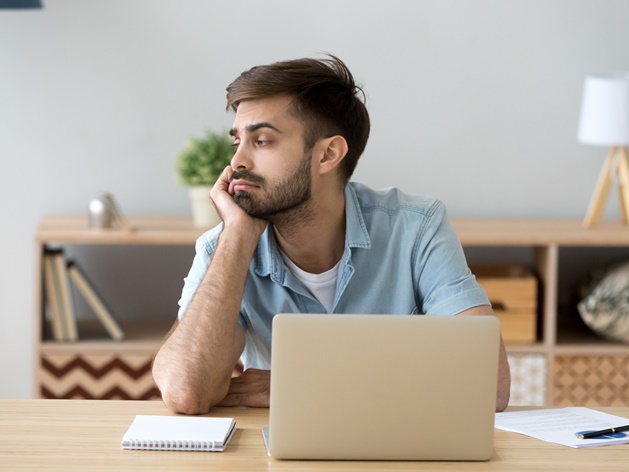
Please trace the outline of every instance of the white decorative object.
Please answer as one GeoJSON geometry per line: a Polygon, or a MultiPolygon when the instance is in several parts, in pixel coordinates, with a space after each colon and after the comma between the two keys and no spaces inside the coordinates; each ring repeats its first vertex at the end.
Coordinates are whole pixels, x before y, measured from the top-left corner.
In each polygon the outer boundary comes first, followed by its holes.
{"type": "Polygon", "coordinates": [[[210,196],[211,186],[193,186],[188,188],[192,207],[193,221],[195,226],[203,228],[203,227],[210,228],[219,224],[221,220],[211,200],[210,196]]]}

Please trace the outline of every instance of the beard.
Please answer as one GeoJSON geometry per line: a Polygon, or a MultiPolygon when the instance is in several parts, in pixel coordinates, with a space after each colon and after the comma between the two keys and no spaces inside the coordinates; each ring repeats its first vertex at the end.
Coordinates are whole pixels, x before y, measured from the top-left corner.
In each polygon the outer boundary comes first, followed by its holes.
{"type": "Polygon", "coordinates": [[[255,184],[265,191],[264,199],[258,199],[246,191],[237,191],[231,198],[247,213],[251,216],[269,221],[274,224],[278,224],[307,219],[307,209],[311,200],[311,171],[310,167],[311,153],[306,153],[302,158],[295,172],[275,184],[271,185],[262,177],[246,170],[242,171],[235,171],[231,177],[231,181],[240,178],[255,184]]]}

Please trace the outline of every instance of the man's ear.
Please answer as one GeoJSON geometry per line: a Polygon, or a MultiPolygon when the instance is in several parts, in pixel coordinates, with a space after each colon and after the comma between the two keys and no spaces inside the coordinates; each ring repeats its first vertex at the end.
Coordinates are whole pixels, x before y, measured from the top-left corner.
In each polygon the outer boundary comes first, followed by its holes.
{"type": "Polygon", "coordinates": [[[338,135],[323,139],[318,143],[321,145],[318,163],[319,174],[323,175],[330,172],[338,167],[348,152],[348,146],[345,138],[339,135],[338,135]]]}

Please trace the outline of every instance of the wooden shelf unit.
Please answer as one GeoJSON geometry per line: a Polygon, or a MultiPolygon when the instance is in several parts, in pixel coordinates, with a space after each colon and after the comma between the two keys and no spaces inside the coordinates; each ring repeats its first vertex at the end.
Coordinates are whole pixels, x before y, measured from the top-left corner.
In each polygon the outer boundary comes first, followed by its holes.
{"type": "Polygon", "coordinates": [[[150,369],[153,357],[158,349],[165,334],[172,324],[172,320],[163,320],[152,318],[127,320],[118,318],[126,335],[124,341],[116,342],[109,339],[97,321],[79,320],[80,341],[76,342],[56,342],[51,339],[50,328],[45,320],[42,268],[44,251],[49,246],[85,245],[130,246],[192,246],[204,230],[194,227],[190,217],[180,216],[128,216],[128,227],[123,229],[94,230],[89,228],[87,217],[68,215],[52,215],[43,217],[36,234],[35,243],[36,262],[34,343],[35,347],[35,397],[70,398],[148,399],[159,396],[152,381],[150,369]]]}
{"type": "MultiPolygon", "coordinates": [[[[466,219],[453,219],[453,225],[465,249],[478,247],[494,249],[525,248],[533,253],[531,267],[540,281],[541,295],[539,310],[540,335],[534,344],[506,344],[510,360],[531,357],[543,364],[544,404],[555,405],[584,404],[610,406],[629,403],[629,384],[619,385],[618,374],[629,380],[629,345],[607,342],[594,334],[562,327],[559,322],[559,271],[562,248],[629,248],[629,228],[621,223],[605,222],[587,230],[579,220],[511,219],[466,219]],[[614,391],[602,397],[595,391],[601,388],[614,391]],[[579,370],[570,369],[574,365],[580,365],[579,370]]],[[[65,372],[64,367],[77,358],[89,361],[93,357],[96,365],[91,371],[106,370],[102,367],[126,359],[132,359],[136,366],[125,386],[118,385],[118,390],[106,394],[113,398],[143,398],[150,394],[136,385],[137,365],[141,364],[145,389],[150,375],[150,362],[168,326],[159,326],[148,332],[140,323],[134,327],[124,320],[120,320],[128,335],[126,340],[119,343],[88,338],[75,343],[59,343],[43,339],[44,305],[42,290],[42,256],[47,245],[193,245],[203,230],[194,227],[189,216],[137,216],[128,218],[131,229],[93,230],[87,228],[87,217],[61,215],[44,217],[36,233],[35,333],[36,363],[35,373],[36,397],[42,396],[42,385],[51,380],[42,367],[42,359],[49,358],[57,362],[57,373],[65,372]],[[125,387],[129,392],[119,394],[125,387]]],[[[88,390],[89,385],[84,385],[82,390],[88,390]]]]}
{"type": "MultiPolygon", "coordinates": [[[[629,345],[607,341],[585,329],[562,325],[559,320],[565,313],[560,312],[560,264],[566,261],[562,258],[562,250],[569,248],[581,253],[602,248],[629,248],[629,227],[621,222],[605,221],[592,228],[585,228],[581,220],[515,219],[454,219],[453,224],[464,247],[525,248],[533,250],[533,268],[539,278],[541,293],[539,311],[541,333],[537,343],[529,345],[510,344],[506,346],[510,357],[536,355],[542,358],[546,368],[545,403],[551,405],[577,405],[608,406],[625,405],[629,403],[629,345]]],[[[579,317],[573,306],[571,316],[579,317]]]]}

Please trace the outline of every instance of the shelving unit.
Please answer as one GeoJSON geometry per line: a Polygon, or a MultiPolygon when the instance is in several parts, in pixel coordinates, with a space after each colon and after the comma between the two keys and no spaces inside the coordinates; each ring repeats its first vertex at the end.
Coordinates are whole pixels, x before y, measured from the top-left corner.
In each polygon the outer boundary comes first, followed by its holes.
{"type": "MultiPolygon", "coordinates": [[[[565,301],[567,295],[561,292],[560,285],[565,286],[562,265],[570,262],[571,266],[578,267],[581,277],[589,270],[571,259],[605,248],[613,249],[621,254],[629,247],[629,228],[619,222],[604,222],[594,228],[586,229],[580,220],[456,219],[453,224],[465,249],[479,247],[502,251],[512,248],[527,248],[532,254],[530,265],[540,280],[539,332],[537,342],[529,345],[508,344],[507,348],[516,382],[520,381],[527,382],[526,373],[514,372],[513,364],[528,357],[537,361],[535,369],[529,375],[543,374],[544,403],[551,405],[593,405],[605,406],[626,405],[629,400],[629,345],[604,340],[586,328],[581,322],[575,305],[565,301]],[[562,254],[569,247],[571,254],[567,256],[562,254]]],[[[599,266],[607,261],[601,260],[599,266]]]]}
{"type": "MultiPolygon", "coordinates": [[[[569,260],[600,248],[606,248],[629,254],[629,228],[619,223],[606,222],[592,229],[585,229],[579,220],[454,219],[453,224],[466,251],[481,248],[503,263],[511,263],[511,250],[523,251],[527,254],[525,264],[539,277],[540,289],[537,341],[528,344],[508,343],[507,348],[514,376],[514,384],[532,382],[542,399],[540,403],[555,405],[627,405],[629,401],[629,346],[603,340],[580,325],[576,309],[565,303],[559,289],[564,283],[561,268],[569,260]],[[525,363],[526,369],[518,371],[525,363]]],[[[36,396],[64,396],[110,398],[152,398],[157,395],[150,373],[151,361],[171,323],[167,322],[120,320],[128,336],[121,343],[84,336],[76,343],[53,342],[47,336],[42,285],[42,257],[46,246],[83,245],[175,245],[192,246],[203,230],[193,227],[190,217],[128,217],[131,229],[98,231],[87,229],[87,218],[78,216],[45,216],[36,233],[35,328],[34,336],[36,396]]],[[[82,326],[80,332],[90,332],[82,326]]]]}
{"type": "Polygon", "coordinates": [[[159,397],[152,380],[151,369],[152,360],[173,321],[147,317],[129,320],[118,319],[127,335],[123,341],[117,342],[108,339],[97,322],[87,318],[79,319],[80,340],[76,342],[59,342],[51,340],[49,323],[46,321],[43,294],[42,263],[45,247],[74,245],[105,246],[192,246],[204,230],[193,227],[191,217],[136,216],[128,218],[128,229],[89,230],[86,216],[47,216],[42,219],[36,235],[36,259],[34,344],[36,349],[35,384],[35,397],[62,398],[147,399],[159,397]]]}

